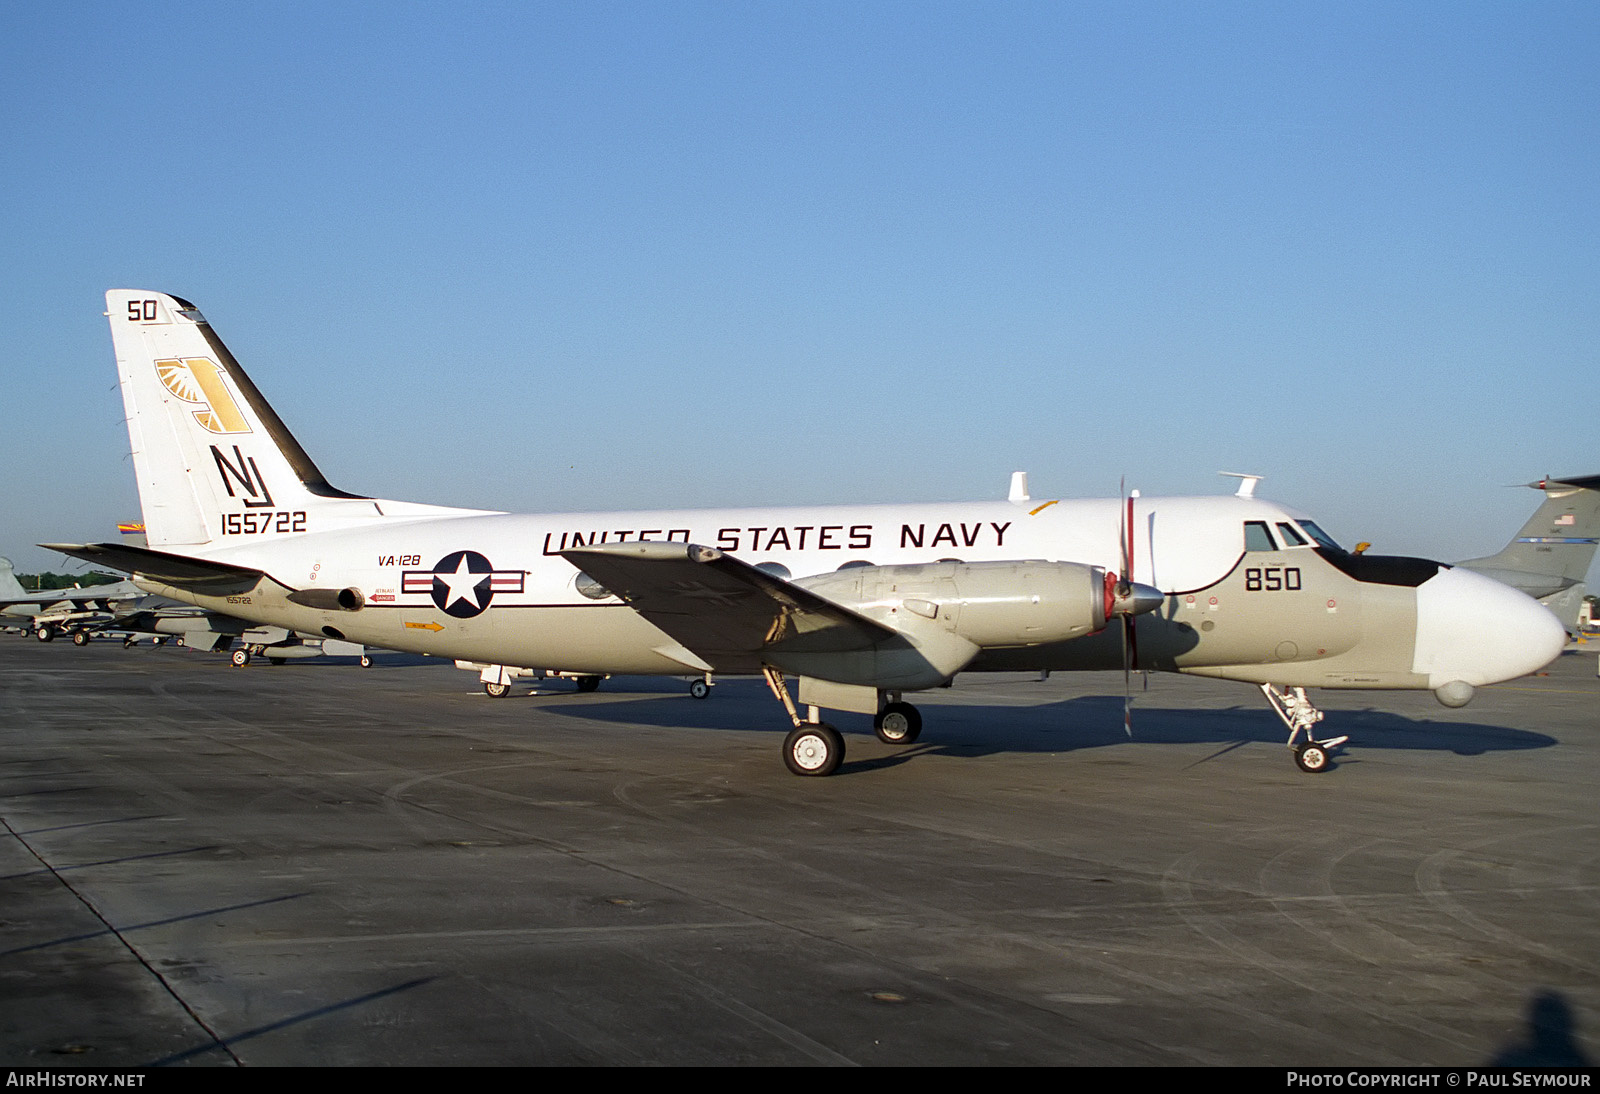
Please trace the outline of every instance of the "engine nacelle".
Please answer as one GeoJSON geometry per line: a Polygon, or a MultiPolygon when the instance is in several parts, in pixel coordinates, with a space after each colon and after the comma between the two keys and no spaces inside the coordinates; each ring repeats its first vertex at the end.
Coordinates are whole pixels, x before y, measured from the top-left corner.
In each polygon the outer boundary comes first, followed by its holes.
{"type": "Polygon", "coordinates": [[[912,622],[907,616],[921,617],[915,624],[922,630],[930,622],[980,647],[1017,647],[1069,640],[1101,630],[1107,623],[1108,585],[1104,569],[1083,564],[1029,560],[994,562],[947,562],[913,565],[859,567],[797,580],[795,584],[897,629],[912,622]]]}

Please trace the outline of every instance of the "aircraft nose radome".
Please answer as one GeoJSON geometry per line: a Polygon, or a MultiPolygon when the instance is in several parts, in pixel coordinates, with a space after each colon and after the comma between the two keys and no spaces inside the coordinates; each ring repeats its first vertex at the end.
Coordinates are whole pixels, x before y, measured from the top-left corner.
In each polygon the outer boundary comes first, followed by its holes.
{"type": "Polygon", "coordinates": [[[1457,567],[1444,569],[1417,588],[1417,625],[1413,672],[1427,675],[1431,689],[1456,681],[1476,686],[1512,679],[1535,671],[1556,658],[1566,646],[1567,632],[1551,612],[1523,593],[1483,575],[1457,567]]]}

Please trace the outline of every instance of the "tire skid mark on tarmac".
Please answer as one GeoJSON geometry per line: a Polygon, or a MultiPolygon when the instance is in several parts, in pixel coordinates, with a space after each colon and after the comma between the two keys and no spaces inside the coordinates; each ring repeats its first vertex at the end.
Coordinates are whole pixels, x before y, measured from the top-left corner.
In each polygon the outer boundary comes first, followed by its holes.
{"type": "MultiPolygon", "coordinates": [[[[1433,954],[1403,936],[1378,925],[1351,904],[1351,900],[1335,888],[1332,875],[1339,864],[1378,845],[1395,842],[1382,838],[1352,845],[1328,855],[1319,848],[1315,853],[1323,868],[1312,873],[1313,864],[1292,864],[1286,860],[1306,858],[1313,845],[1303,844],[1290,847],[1267,861],[1259,875],[1262,893],[1280,914],[1316,937],[1360,962],[1380,968],[1394,961],[1412,962],[1426,959],[1433,954]],[[1321,912],[1321,923],[1311,913],[1321,912]]],[[[1392,898],[1381,894],[1361,897],[1366,903],[1392,902],[1392,898]]]]}
{"type": "MultiPolygon", "coordinates": [[[[980,1001],[995,994],[992,989],[948,976],[937,975],[894,956],[847,941],[846,934],[862,929],[862,918],[835,910],[823,917],[805,911],[785,919],[713,898],[668,879],[608,862],[603,852],[594,852],[518,827],[461,817],[442,807],[405,801],[406,794],[425,783],[440,782],[458,790],[524,805],[538,804],[535,798],[458,781],[464,775],[537,764],[525,762],[467,766],[446,772],[419,775],[392,786],[384,795],[414,808],[453,817],[515,839],[528,840],[634,882],[669,892],[695,905],[718,910],[731,916],[724,929],[759,929],[799,935],[852,954],[872,964],[891,969],[918,992],[994,1022],[1017,1022],[1014,1014],[1008,1018],[980,1001]],[[951,981],[965,989],[959,994],[950,990],[951,981]]],[[[793,1047],[817,1044],[807,1036],[748,1004],[738,1003],[736,1009],[719,1003],[732,1013],[748,1011],[744,1019],[772,1034],[777,1028],[790,1031],[780,1038],[793,1047]]],[[[1044,1023],[1032,1023],[1030,1031],[1035,1041],[1048,1041],[1069,1050],[1076,1036],[1044,1023]]],[[[813,869],[815,876],[836,886],[853,886],[865,897],[883,898],[881,892],[871,892],[851,880],[813,869]]],[[[949,926],[977,934],[980,926],[965,918],[949,917],[949,926]]],[[[761,849],[760,855],[792,871],[798,864],[761,849]]],[[[1060,1019],[1061,1013],[1039,1005],[1040,1018],[1060,1019]]],[[[689,972],[662,962],[675,976],[689,978],[689,972]]],[[[923,926],[929,909],[919,904],[923,926]]],[[[734,847],[750,851],[749,845],[731,841],[734,847]]],[[[732,1002],[731,997],[718,993],[724,1004],[732,1002]]],[[[1059,956],[1057,949],[1033,945],[1059,956]]],[[[1006,996],[1008,1002],[1029,1002],[1006,996]]]]}
{"type": "MultiPolygon", "coordinates": [[[[910,917],[922,929],[956,931],[1062,962],[1062,947],[1044,939],[1008,932],[996,935],[992,927],[959,914],[907,901],[899,914],[887,907],[867,920],[827,902],[820,913],[808,905],[782,918],[694,891],[669,878],[618,867],[599,853],[587,851],[522,828],[458,817],[508,837],[531,840],[627,878],[667,891],[700,906],[716,908],[735,918],[729,928],[752,926],[800,935],[853,954],[870,963],[891,969],[925,995],[999,1022],[1003,1016],[979,1001],[995,995],[994,989],[955,976],[936,974],[904,957],[850,941],[848,935],[868,927],[892,929],[894,919],[910,917]],[[961,994],[949,990],[952,983],[961,985],[961,994]]],[[[540,804],[534,798],[458,781],[462,776],[516,766],[535,766],[526,763],[477,765],[415,777],[393,786],[385,793],[400,803],[415,788],[428,782],[445,782],[460,791],[479,793],[520,804],[540,804]]],[[[883,891],[828,871],[819,870],[742,841],[718,837],[732,849],[748,852],[792,873],[804,868],[822,885],[854,892],[864,901],[883,905],[883,891]]],[[[1008,994],[1008,1003],[1031,1003],[1039,1008],[1041,1022],[1030,1024],[1034,1039],[1059,1044],[1067,1052],[1081,1033],[1064,1032],[1055,1024],[1068,1013],[1034,999],[1008,994]]],[[[1194,996],[1158,979],[1130,974],[1126,967],[1111,961],[1087,961],[1097,972],[1190,1002],[1194,996]]],[[[616,785],[613,795],[626,806],[633,788],[650,782],[683,781],[676,776],[643,775],[616,785]]],[[[699,834],[702,827],[652,808],[635,806],[648,817],[699,834]]],[[[1220,1063],[1206,1052],[1166,1046],[1174,1055],[1196,1063],[1220,1063]]],[[[454,816],[448,809],[406,801],[408,806],[454,816]]],[[[1069,963],[1083,960],[1076,950],[1067,956],[1069,963]]],[[[1242,1012],[1255,1021],[1259,1012],[1246,1010],[1242,1012]]]]}
{"type": "MultiPolygon", "coordinates": [[[[1442,849],[1424,858],[1418,865],[1414,874],[1418,891],[1440,913],[1486,938],[1544,960],[1594,976],[1597,966],[1595,958],[1583,959],[1491,921],[1468,909],[1444,879],[1445,870],[1469,854],[1512,840],[1536,839],[1540,842],[1554,842],[1559,833],[1593,832],[1599,825],[1574,825],[1554,828],[1538,833],[1496,834],[1459,847],[1442,849]]],[[[1567,888],[1592,899],[1593,886],[1575,884],[1567,888]]],[[[1519,885],[1504,885],[1505,890],[1517,889],[1519,885]]],[[[1540,891],[1549,892],[1550,886],[1543,886],[1540,891]]]]}
{"type": "MultiPolygon", "coordinates": [[[[921,902],[909,905],[903,914],[913,915],[921,930],[931,927],[934,912],[944,921],[943,926],[1060,966],[1064,974],[1074,967],[1084,967],[1113,982],[1165,996],[1187,1007],[1203,997],[1209,1009],[1230,1013],[1251,1023],[1276,1028],[1285,1038],[1303,1036],[1307,1029],[1220,995],[1196,993],[1165,978],[1137,972],[1115,958],[1091,956],[1081,947],[1064,948],[1049,938],[1014,931],[996,932],[991,924],[981,923],[968,916],[921,902]]],[[[803,867],[791,860],[718,834],[716,838],[737,848],[753,851],[792,871],[797,868],[809,869],[832,884],[852,887],[867,899],[883,901],[882,890],[825,872],[803,867]]],[[[619,799],[655,819],[701,834],[703,827],[632,800],[635,791],[648,782],[666,780],[668,776],[652,776],[616,786],[615,792],[619,799]]],[[[1219,1065],[1227,1059],[1201,1046],[1164,1045],[1165,1050],[1194,1065],[1219,1065]]],[[[836,938],[826,940],[859,953],[874,962],[901,964],[902,960],[836,938]]],[[[1015,849],[1026,849],[1053,859],[1062,857],[1058,852],[1019,840],[996,840],[1015,849]]],[[[986,843],[987,837],[975,836],[968,830],[929,829],[945,837],[986,843]]],[[[963,982],[967,989],[988,994],[993,990],[963,982]]],[[[836,810],[825,811],[855,819],[860,814],[836,810]]],[[[1050,1012],[1065,1017],[1069,1012],[1046,1005],[1050,1012]]],[[[808,913],[798,917],[814,923],[817,918],[808,913]]],[[[927,975],[924,969],[916,968],[916,976],[927,975]]],[[[923,826],[901,826],[919,832],[923,826]]],[[[807,812],[814,820],[815,808],[807,812]]],[[[824,920],[838,917],[836,911],[824,920]]]]}
{"type": "MultiPolygon", "coordinates": [[[[386,808],[400,815],[410,827],[415,827],[418,814],[441,816],[518,840],[531,841],[553,851],[578,858],[595,867],[657,885],[662,883],[618,868],[572,846],[531,831],[528,827],[498,824],[405,799],[406,792],[426,783],[442,783],[457,791],[479,795],[527,807],[553,804],[532,798],[460,780],[464,776],[542,766],[550,762],[549,758],[470,764],[448,772],[420,773],[405,770],[407,777],[381,792],[386,808]]],[[[772,1017],[718,993],[720,998],[711,1002],[819,1062],[837,1063],[850,1061],[772,1017]]],[[[235,729],[358,764],[364,773],[376,767],[371,757],[354,755],[210,710],[157,684],[154,689],[163,699],[204,712],[208,718],[229,722],[235,729]]],[[[169,719],[186,732],[271,762],[277,767],[289,764],[281,752],[268,752],[235,739],[223,740],[205,726],[169,719]]],[[[728,922],[716,924],[673,925],[664,929],[727,930],[749,925],[770,928],[770,924],[728,922]]],[[[297,793],[287,787],[260,795],[259,801],[297,793]]],[[[701,995],[712,989],[702,985],[701,995]]]]}
{"type": "MultiPolygon", "coordinates": [[[[1218,917],[1208,913],[1193,892],[1194,880],[1201,867],[1201,853],[1188,852],[1176,860],[1161,880],[1172,909],[1191,929],[1224,951],[1309,995],[1337,1001],[1344,1006],[1368,1015],[1376,1025],[1395,1025],[1393,1017],[1372,1007],[1355,991],[1330,991],[1316,964],[1304,955],[1316,953],[1315,948],[1296,950],[1291,958],[1280,958],[1264,948],[1242,938],[1218,917]]],[[[1439,1043],[1470,1051],[1482,1046],[1452,1028],[1429,1022],[1410,1021],[1403,1025],[1439,1043]]],[[[1309,933],[1316,947],[1324,945],[1322,935],[1297,922],[1295,926],[1309,933]]],[[[1415,1062],[1415,1057],[1405,1058],[1394,1056],[1393,1067],[1415,1062]]],[[[1245,894],[1259,897],[1277,906],[1278,902],[1266,894],[1245,894]]]]}

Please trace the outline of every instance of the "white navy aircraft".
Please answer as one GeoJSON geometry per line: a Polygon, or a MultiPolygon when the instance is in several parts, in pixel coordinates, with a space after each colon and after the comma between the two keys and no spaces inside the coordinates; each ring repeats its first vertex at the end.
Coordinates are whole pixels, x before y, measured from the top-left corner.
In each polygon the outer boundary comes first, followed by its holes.
{"type": "Polygon", "coordinates": [[[1321,716],[1305,688],[1430,689],[1449,707],[1467,703],[1477,687],[1531,673],[1561,653],[1566,633],[1551,613],[1523,593],[1480,574],[1422,559],[1348,554],[1304,514],[1255,497],[1249,477],[1235,496],[1036,501],[1016,482],[1008,499],[966,503],[517,515],[369,498],[331,486],[193,304],[155,291],[111,290],[107,302],[148,546],[58,544],[53,549],[131,573],[144,589],[229,615],[330,638],[498,666],[556,669],[597,680],[607,674],[762,674],[793,723],[782,753],[795,774],[826,775],[839,767],[844,741],[821,717],[823,707],[872,714],[883,741],[914,741],[922,719],[905,694],[948,684],[958,672],[1137,668],[1212,676],[1257,684],[1289,727],[1289,744],[1303,770],[1324,770],[1337,739],[1314,737],[1321,716]]]}

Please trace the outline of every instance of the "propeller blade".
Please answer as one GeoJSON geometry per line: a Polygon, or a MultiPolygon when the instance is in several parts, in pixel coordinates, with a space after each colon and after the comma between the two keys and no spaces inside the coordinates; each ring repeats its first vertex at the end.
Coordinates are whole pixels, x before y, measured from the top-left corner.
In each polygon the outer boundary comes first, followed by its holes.
{"type": "Polygon", "coordinates": [[[1126,520],[1124,572],[1125,580],[1131,583],[1134,579],[1134,501],[1137,496],[1136,491],[1129,495],[1126,501],[1126,520]]]}
{"type": "Polygon", "coordinates": [[[1128,738],[1132,739],[1131,718],[1132,696],[1131,692],[1130,659],[1131,632],[1132,620],[1130,616],[1122,615],[1122,648],[1124,675],[1124,731],[1128,738]]]}
{"type": "MultiPolygon", "coordinates": [[[[1121,598],[1126,598],[1132,577],[1131,568],[1131,517],[1126,523],[1119,518],[1119,549],[1121,565],[1121,571],[1117,586],[1117,595],[1121,598]]],[[[1125,481],[1119,485],[1119,490],[1131,514],[1131,498],[1126,494],[1125,481]]]]}

